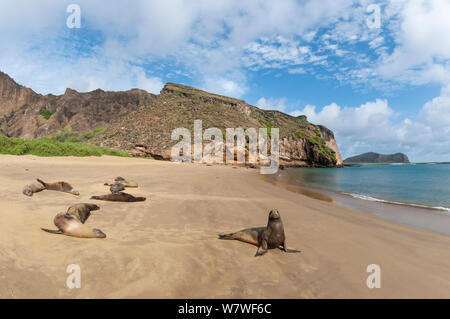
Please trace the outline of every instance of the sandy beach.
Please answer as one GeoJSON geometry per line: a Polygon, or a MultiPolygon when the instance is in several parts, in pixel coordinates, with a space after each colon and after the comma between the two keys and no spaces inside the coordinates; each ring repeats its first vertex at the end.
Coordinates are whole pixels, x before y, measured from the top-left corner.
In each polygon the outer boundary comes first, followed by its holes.
{"type": "Polygon", "coordinates": [[[398,224],[327,201],[312,198],[266,182],[259,177],[259,171],[254,169],[175,163],[143,159],[112,157],[91,158],[18,156],[0,155],[0,206],[2,218],[0,225],[0,298],[450,298],[450,237],[398,224]],[[255,258],[256,247],[240,242],[219,240],[216,235],[250,227],[266,225],[268,212],[273,208],[279,209],[284,223],[288,247],[301,250],[301,254],[288,254],[278,250],[271,250],[264,256],[255,258]],[[54,229],[53,218],[73,203],[97,203],[102,209],[93,212],[86,225],[100,229],[107,234],[107,239],[82,239],[45,233],[39,227],[54,229]],[[107,194],[110,190],[102,183],[116,176],[123,176],[139,183],[139,189],[126,189],[130,194],[147,197],[147,201],[136,203],[115,203],[88,200],[93,195],[107,194]],[[22,194],[22,187],[38,177],[49,182],[63,180],[75,186],[81,192],[79,196],[46,190],[31,197],[22,194]],[[81,266],[81,289],[70,289],[66,287],[67,267],[70,263],[81,266]],[[381,268],[381,289],[368,289],[366,267],[377,263],[381,268]]]}

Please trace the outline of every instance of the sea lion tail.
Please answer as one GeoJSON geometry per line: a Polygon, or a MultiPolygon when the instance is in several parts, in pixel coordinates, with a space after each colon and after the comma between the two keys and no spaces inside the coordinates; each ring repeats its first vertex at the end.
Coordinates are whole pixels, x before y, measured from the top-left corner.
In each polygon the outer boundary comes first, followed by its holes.
{"type": "Polygon", "coordinates": [[[89,199],[94,200],[100,200],[100,197],[98,196],[93,196],[89,199]]]}
{"type": "Polygon", "coordinates": [[[221,234],[217,235],[219,236],[219,239],[224,240],[232,240],[234,239],[233,235],[235,234],[233,233],[229,233],[231,234],[221,234]]]}
{"type": "Polygon", "coordinates": [[[36,180],[40,183],[45,187],[46,187],[46,183],[41,180],[42,179],[37,178],[36,180]]]}
{"type": "Polygon", "coordinates": [[[64,233],[60,230],[51,230],[43,228],[40,229],[42,230],[49,233],[54,234],[62,234],[64,233]]]}
{"type": "Polygon", "coordinates": [[[147,199],[144,197],[136,197],[136,201],[144,201],[147,199]]]}

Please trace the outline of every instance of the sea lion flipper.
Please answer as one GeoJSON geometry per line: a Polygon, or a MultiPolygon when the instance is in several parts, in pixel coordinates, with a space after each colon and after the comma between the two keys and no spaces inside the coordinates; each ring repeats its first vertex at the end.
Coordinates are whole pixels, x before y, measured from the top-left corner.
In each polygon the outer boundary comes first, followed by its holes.
{"type": "Polygon", "coordinates": [[[40,183],[45,187],[46,187],[46,183],[41,180],[42,179],[37,178],[36,180],[40,183]]]}
{"type": "Polygon", "coordinates": [[[284,241],[280,246],[279,248],[285,252],[288,253],[301,253],[301,251],[300,250],[292,249],[288,249],[286,245],[286,241],[284,241]]]}
{"type": "Polygon", "coordinates": [[[294,249],[285,249],[284,251],[287,253],[301,253],[302,251],[294,249]]]}
{"type": "Polygon", "coordinates": [[[231,234],[218,234],[219,238],[219,239],[224,240],[231,240],[235,239],[233,237],[234,233],[229,233],[231,234]]]}
{"type": "Polygon", "coordinates": [[[261,248],[263,247],[258,247],[258,249],[255,255],[255,257],[261,256],[265,254],[265,252],[266,254],[268,250],[266,249],[261,248]]]}
{"type": "Polygon", "coordinates": [[[56,234],[62,234],[64,233],[60,230],[51,230],[43,228],[40,229],[42,230],[49,233],[56,234]]]}
{"type": "Polygon", "coordinates": [[[261,244],[259,246],[256,255],[255,253],[255,257],[257,256],[261,256],[265,254],[268,250],[268,240],[267,232],[263,232],[261,240],[261,244]]]}

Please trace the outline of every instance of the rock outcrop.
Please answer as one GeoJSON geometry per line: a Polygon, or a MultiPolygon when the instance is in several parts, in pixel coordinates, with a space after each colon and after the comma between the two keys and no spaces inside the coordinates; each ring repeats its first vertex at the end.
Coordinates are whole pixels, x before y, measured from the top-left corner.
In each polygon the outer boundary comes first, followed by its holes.
{"type": "Polygon", "coordinates": [[[368,153],[361,154],[356,156],[350,157],[344,160],[344,163],[409,163],[409,159],[406,155],[402,153],[390,154],[385,155],[372,152],[366,152],[368,153]]]}
{"type": "MultiPolygon", "coordinates": [[[[183,85],[168,83],[161,92],[150,104],[131,113],[112,124],[101,134],[93,140],[99,145],[126,150],[134,156],[151,156],[157,159],[170,160],[171,148],[176,142],[171,140],[171,132],[176,128],[187,128],[190,132],[194,131],[194,120],[202,120],[203,130],[214,127],[225,133],[227,128],[257,128],[266,127],[269,132],[271,127],[280,129],[280,164],[288,166],[320,166],[333,167],[342,165],[342,160],[332,131],[322,126],[317,126],[308,122],[305,116],[294,117],[280,112],[263,110],[248,104],[244,101],[214,94],[183,85]]],[[[245,154],[248,158],[248,147],[245,154]]]]}
{"type": "Polygon", "coordinates": [[[36,93],[30,89],[15,83],[6,73],[0,73],[0,132],[11,137],[33,138],[47,136],[65,129],[80,132],[87,132],[99,127],[106,126],[115,120],[135,110],[141,106],[149,104],[155,96],[143,90],[135,89],[122,92],[106,92],[100,89],[86,93],[81,93],[67,88],[64,94],[58,96],[50,94],[44,96],[36,93]],[[53,113],[47,120],[41,114],[43,110],[53,113]]]}

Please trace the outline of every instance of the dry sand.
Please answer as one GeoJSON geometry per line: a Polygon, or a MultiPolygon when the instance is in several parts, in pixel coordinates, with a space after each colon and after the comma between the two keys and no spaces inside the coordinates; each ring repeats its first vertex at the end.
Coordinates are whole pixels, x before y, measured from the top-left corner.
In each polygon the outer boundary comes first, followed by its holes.
{"type": "Polygon", "coordinates": [[[315,199],[275,186],[260,179],[257,170],[250,169],[175,163],[149,160],[111,157],[91,158],[47,158],[1,155],[0,160],[1,173],[0,194],[1,221],[0,226],[0,297],[5,298],[220,298],[335,298],[450,297],[450,237],[393,223],[328,202],[315,199]],[[288,247],[302,250],[302,254],[286,254],[279,250],[271,250],[264,256],[255,258],[256,247],[241,242],[217,240],[217,234],[266,224],[268,211],[273,208],[279,208],[284,222],[288,247]],[[39,227],[54,228],[53,217],[59,212],[65,211],[70,204],[95,201],[102,209],[95,212],[85,224],[103,230],[107,235],[107,239],[82,239],[45,233],[39,227]],[[103,182],[120,175],[139,182],[140,188],[126,190],[134,195],[147,196],[147,201],[138,203],[114,203],[88,200],[91,196],[110,192],[103,182]],[[48,182],[62,180],[72,183],[81,193],[80,197],[53,191],[44,191],[29,198],[22,194],[22,187],[38,177],[48,182]],[[381,267],[381,289],[369,289],[366,285],[366,266],[378,263],[381,267]],[[70,263],[81,266],[81,289],[68,289],[66,268],[70,263]]]}

